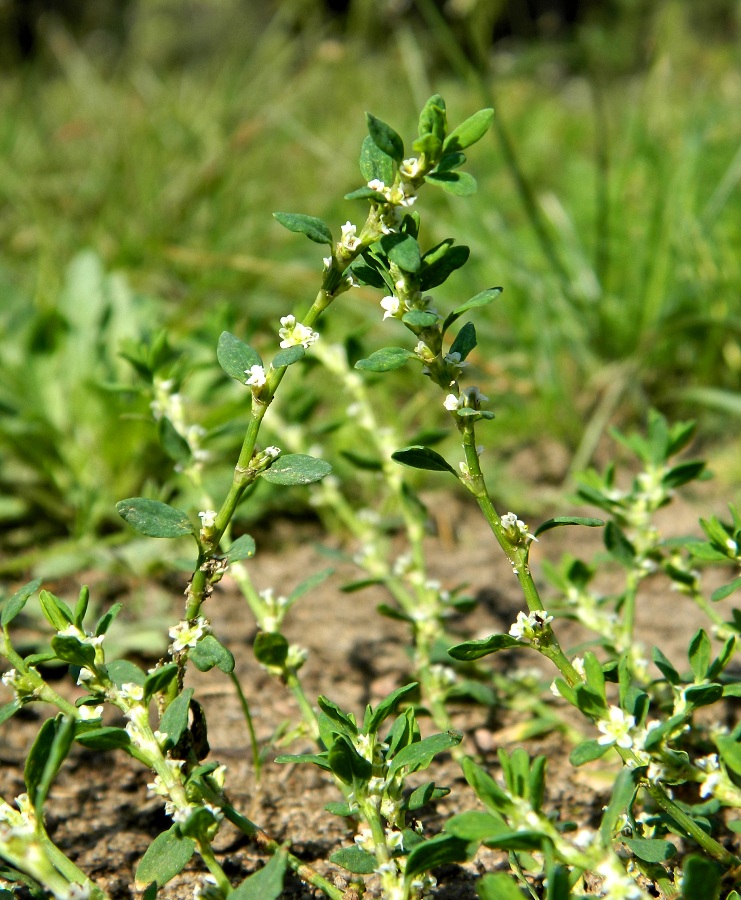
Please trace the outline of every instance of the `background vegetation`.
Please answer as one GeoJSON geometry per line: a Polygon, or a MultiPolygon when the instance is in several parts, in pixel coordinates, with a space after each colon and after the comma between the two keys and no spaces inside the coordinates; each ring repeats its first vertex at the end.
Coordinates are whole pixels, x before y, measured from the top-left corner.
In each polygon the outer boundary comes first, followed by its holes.
{"type": "MultiPolygon", "coordinates": [[[[506,290],[481,331],[476,363],[497,415],[493,430],[500,452],[487,463],[497,472],[517,450],[535,441],[551,455],[540,463],[559,485],[593,458],[606,427],[642,419],[650,405],[675,417],[701,417],[704,440],[718,444],[721,474],[732,484],[739,479],[738,449],[741,307],[741,81],[738,4],[623,0],[591,5],[460,0],[439,6],[428,0],[399,4],[358,0],[342,5],[303,0],[258,4],[236,0],[112,4],[114,17],[70,23],[61,4],[34,4],[34,17],[19,24],[5,5],[5,42],[0,49],[8,73],[0,83],[0,567],[11,578],[34,566],[39,545],[58,547],[42,574],[105,562],[124,535],[113,506],[120,498],[144,493],[167,501],[183,487],[149,417],[150,387],[121,354],[151,362],[151,344],[166,331],[158,359],[188,398],[187,417],[206,426],[205,445],[219,461],[207,477],[223,481],[238,436],[223,427],[239,400],[214,362],[217,336],[226,327],[258,347],[273,339],[280,315],[303,308],[316,290],[321,250],[281,229],[270,215],[276,209],[319,215],[334,226],[362,215],[341,197],[359,184],[355,160],[368,109],[406,134],[415,129],[414,112],[433,91],[444,95],[456,122],[485,104],[496,108],[496,129],[472,160],[480,191],[472,203],[435,195],[437,231],[421,237],[429,245],[451,234],[470,234],[471,262],[438,292],[441,307],[500,283],[506,290]]],[[[343,403],[312,372],[281,400],[280,417],[299,421],[318,405],[329,428],[319,435],[332,462],[341,465],[343,403]]],[[[344,297],[322,340],[351,329],[355,355],[380,344],[381,315],[377,296],[357,291],[344,297]]],[[[393,383],[401,423],[433,429],[437,419],[399,373],[393,383]]]]}

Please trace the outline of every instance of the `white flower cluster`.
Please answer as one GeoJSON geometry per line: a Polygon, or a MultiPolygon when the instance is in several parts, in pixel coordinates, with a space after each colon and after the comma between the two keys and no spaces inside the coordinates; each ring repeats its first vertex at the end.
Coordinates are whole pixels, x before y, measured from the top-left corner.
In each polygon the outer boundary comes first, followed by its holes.
{"type": "Polygon", "coordinates": [[[175,653],[183,651],[188,647],[195,647],[199,640],[205,635],[211,632],[211,626],[207,619],[199,615],[193,622],[186,620],[181,621],[170,629],[168,633],[173,640],[171,647],[171,652],[175,653]]]}
{"type": "Polygon", "coordinates": [[[373,179],[367,183],[368,188],[383,195],[386,201],[390,205],[405,208],[411,207],[417,199],[413,185],[406,181],[402,181],[397,184],[388,186],[382,181],[378,179],[373,179]]]}
{"type": "Polygon", "coordinates": [[[518,613],[516,621],[509,629],[509,634],[519,640],[534,640],[540,638],[549,624],[553,621],[553,616],[549,615],[545,610],[538,610],[525,614],[523,611],[518,613]]]}
{"type": "Polygon", "coordinates": [[[616,745],[624,749],[630,749],[634,743],[634,735],[630,732],[634,730],[636,722],[634,716],[627,714],[617,706],[609,706],[608,719],[602,719],[597,722],[597,728],[603,734],[598,739],[599,745],[616,745]]]}
{"type": "Polygon", "coordinates": [[[283,349],[301,345],[306,349],[319,339],[319,334],[301,323],[297,322],[293,314],[280,318],[281,328],[279,329],[280,347],[283,349]]]}
{"type": "Polygon", "coordinates": [[[516,514],[510,511],[501,517],[501,524],[510,539],[518,544],[523,543],[526,545],[533,541],[537,542],[537,538],[529,532],[526,524],[518,518],[516,514]]]}
{"type": "Polygon", "coordinates": [[[266,384],[267,378],[264,368],[260,364],[256,364],[245,370],[244,374],[248,376],[245,382],[245,384],[259,390],[266,384]]]}
{"type": "Polygon", "coordinates": [[[278,632],[289,605],[287,598],[283,596],[274,597],[274,592],[273,588],[266,588],[259,592],[259,596],[262,600],[265,606],[266,611],[263,615],[261,622],[262,629],[266,632],[278,632]]]}

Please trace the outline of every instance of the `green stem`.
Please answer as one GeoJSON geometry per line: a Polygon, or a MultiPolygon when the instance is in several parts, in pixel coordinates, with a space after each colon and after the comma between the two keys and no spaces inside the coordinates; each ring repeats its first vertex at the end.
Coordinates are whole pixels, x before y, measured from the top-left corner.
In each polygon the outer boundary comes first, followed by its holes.
{"type": "Polygon", "coordinates": [[[239,680],[235,673],[231,671],[230,678],[235,687],[240,703],[248,730],[253,758],[253,766],[256,783],[259,783],[261,774],[262,762],[260,751],[253,720],[248,702],[239,680]]]}

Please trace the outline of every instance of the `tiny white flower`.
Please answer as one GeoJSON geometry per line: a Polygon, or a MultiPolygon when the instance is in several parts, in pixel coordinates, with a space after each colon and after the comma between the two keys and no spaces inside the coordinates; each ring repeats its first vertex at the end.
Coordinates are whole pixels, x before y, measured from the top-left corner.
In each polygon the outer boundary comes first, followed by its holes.
{"type": "Polygon", "coordinates": [[[78,716],[80,720],[85,721],[102,718],[103,709],[103,705],[94,707],[85,705],[80,707],[78,716]]]}
{"type": "Polygon", "coordinates": [[[397,297],[389,295],[383,298],[380,302],[381,307],[385,310],[383,317],[384,320],[389,317],[394,317],[398,314],[400,307],[400,302],[397,297]]]}
{"type": "Polygon", "coordinates": [[[272,445],[265,448],[263,454],[268,457],[274,459],[280,456],[281,452],[280,448],[272,445]]]}
{"type": "Polygon", "coordinates": [[[541,636],[546,627],[553,621],[553,617],[545,611],[536,610],[527,614],[523,612],[518,613],[516,621],[509,629],[509,634],[519,640],[532,640],[541,636]]]}
{"type": "Polygon", "coordinates": [[[209,510],[200,511],[198,515],[201,520],[202,528],[207,529],[213,528],[216,524],[217,512],[214,510],[209,509],[209,510]]]}
{"type": "Polygon", "coordinates": [[[445,399],[443,404],[445,408],[450,411],[454,411],[460,408],[462,404],[460,399],[455,395],[451,393],[447,395],[445,399]]]}
{"type": "Polygon", "coordinates": [[[210,633],[210,624],[203,616],[198,616],[192,624],[187,619],[180,622],[169,630],[168,634],[173,639],[172,652],[179,652],[183,650],[187,647],[195,647],[199,640],[206,634],[210,633]]]}
{"type": "Polygon", "coordinates": [[[323,265],[325,270],[329,270],[332,266],[333,264],[333,260],[331,256],[329,257],[325,257],[322,259],[323,265]]]}
{"type": "Polygon", "coordinates": [[[260,388],[266,384],[266,374],[262,365],[254,365],[245,371],[245,373],[248,377],[245,382],[246,385],[260,388]]]}
{"type": "Polygon", "coordinates": [[[597,728],[603,734],[598,739],[598,743],[603,746],[615,744],[624,749],[630,749],[633,745],[633,738],[629,732],[635,727],[635,718],[631,715],[626,714],[623,710],[615,706],[610,706],[608,720],[603,719],[597,722],[597,728]]]}
{"type": "Polygon", "coordinates": [[[384,193],[386,189],[386,186],[384,182],[378,179],[373,179],[367,183],[367,187],[372,190],[380,193],[384,193]]]}
{"type": "Polygon", "coordinates": [[[411,157],[413,158],[404,159],[399,168],[400,173],[404,178],[413,179],[419,175],[421,167],[419,161],[416,157],[411,157]]]}
{"type": "Polygon", "coordinates": [[[279,330],[280,346],[283,350],[293,346],[303,345],[306,349],[319,339],[319,334],[301,323],[297,322],[293,315],[281,317],[280,322],[282,327],[279,330]]]}
{"type": "Polygon", "coordinates": [[[354,252],[360,245],[360,240],[356,234],[357,229],[355,225],[348,221],[343,225],[341,227],[341,244],[347,251],[354,252]]]}

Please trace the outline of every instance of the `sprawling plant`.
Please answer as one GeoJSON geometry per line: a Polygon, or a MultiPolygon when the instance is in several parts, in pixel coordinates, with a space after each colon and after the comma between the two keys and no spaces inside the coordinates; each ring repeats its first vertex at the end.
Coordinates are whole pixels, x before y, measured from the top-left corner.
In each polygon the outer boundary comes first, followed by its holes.
{"type": "MultiPolygon", "coordinates": [[[[579,494],[607,518],[560,516],[531,530],[514,512],[500,512],[483,476],[478,429],[494,417],[479,386],[466,382],[478,338],[470,315],[496,300],[502,288],[488,288],[443,314],[431,293],[467,261],[470,250],[449,238],[425,250],[416,195],[426,183],[463,197],[476,189],[463,152],[485,135],[494,113],[483,109],[449,132],[445,104],[437,94],[424,105],[410,156],[393,128],[371,115],[359,162],[364,185],[346,196],[368,208],[363,224],[343,224],[338,241],[325,221],[311,216],[276,212],[278,223],[328,248],[316,297],[306,310],[282,316],[269,362],[238,336],[225,331],[218,342],[217,361],[247,394],[246,427],[231,483],[219,502],[207,494],[203,477],[202,433],[188,421],[156,347],[130,357],[146,383],[165,448],[204,499],[197,523],[192,513],[144,496],[120,501],[117,512],[135,531],[155,539],[191,538],[195,546],[183,617],[169,631],[169,654],[147,672],[131,661],[107,657],[104,638],[121,604],[90,622],[87,588],[72,606],[30,581],[2,604],[0,652],[11,666],[2,679],[14,696],[0,711],[3,722],[28,703],[45,703],[57,712],[42,725],[25,764],[26,793],[0,808],[0,877],[64,899],[106,896],[48,837],[44,813],[52,783],[75,742],[93,750],[125,752],[151,772],[150,790],[161,798],[172,825],[155,839],[137,866],[136,881],[150,900],[197,854],[208,872],[195,890],[212,898],[278,898],[288,868],[333,900],[358,896],[367,887],[387,900],[417,900],[433,891],[437,866],[472,859],[480,844],[507,852],[510,870],[485,874],[476,887],[482,900],[529,896],[562,900],[596,894],[611,898],[734,896],[741,863],[730,842],[739,824],[725,813],[741,806],[741,727],[723,725],[722,707],[741,692],[729,673],[741,621],[737,612],[726,622],[712,604],[734,592],[741,580],[732,578],[707,599],[699,565],[739,565],[741,519],[733,506],[727,523],[714,517],[702,522],[705,538],[665,539],[652,518],[680,486],[702,474],[702,462],[674,460],[691,438],[692,428],[652,413],[646,437],[621,437],[643,465],[630,486],[622,488],[613,468],[586,477],[579,494]],[[306,651],[289,643],[281,628],[292,604],[327,575],[320,571],[284,598],[254,584],[248,565],[257,545],[250,535],[231,536],[235,514],[261,481],[280,486],[314,485],[315,501],[359,541],[360,578],[350,589],[382,583],[391,596],[383,611],[409,625],[411,649],[411,679],[358,717],[324,696],[312,703],[300,680],[306,651]],[[205,709],[185,681],[188,668],[219,669],[235,682],[249,723],[249,689],[236,680],[234,656],[207,619],[208,604],[218,603],[214,588],[227,572],[236,577],[259,628],[253,651],[261,664],[293,691],[312,750],[279,756],[277,761],[317,765],[335,781],[339,794],[330,811],[345,818],[356,839],[330,858],[350,874],[344,889],[306,866],[230,803],[224,766],[209,758],[205,709]],[[488,654],[515,648],[535,651],[555,667],[554,694],[578,710],[593,737],[576,740],[570,759],[577,766],[610,754],[615,757],[616,782],[599,824],[562,822],[548,807],[545,760],[519,748],[500,752],[501,783],[468,753],[450,711],[450,698],[465,694],[488,702],[492,686],[462,673],[488,654]],[[406,468],[441,471],[473,495],[521,587],[524,607],[508,632],[452,645],[446,620],[472,603],[459,589],[447,590],[429,576],[423,542],[427,513],[404,476],[406,468]],[[306,435],[277,418],[273,428],[293,453],[260,441],[261,428],[284,379],[311,353],[346,392],[357,437],[371,453],[354,461],[383,475],[376,509],[358,509],[325,461],[308,452],[306,435]],[[395,410],[375,403],[362,373],[374,376],[412,365],[441,391],[440,405],[459,438],[463,458],[455,465],[421,439],[403,448],[388,422],[395,410]],[[709,615],[711,634],[701,628],[688,642],[689,671],[655,647],[650,652],[656,673],[634,637],[635,612],[645,579],[659,575],[709,615]],[[381,310],[402,337],[350,366],[345,348],[322,345],[321,320],[337,298],[360,284],[382,291],[381,310]],[[602,563],[568,558],[546,570],[555,591],[546,609],[530,567],[530,550],[537,537],[563,525],[603,527],[607,564],[622,566],[624,586],[618,594],[600,595],[597,572],[602,563]],[[419,819],[428,803],[448,793],[448,788],[413,777],[449,750],[484,808],[461,812],[431,837],[419,819]],[[258,842],[271,857],[265,867],[233,886],[212,846],[224,818],[258,842]],[[41,609],[53,632],[48,649],[23,656],[13,643],[11,624],[36,592],[41,609]],[[564,649],[556,635],[557,618],[578,618],[595,636],[579,658],[564,649]],[[83,694],[74,703],[44,680],[41,665],[64,662],[83,694]],[[386,503],[395,508],[409,547],[403,557],[392,557],[379,511],[386,503]],[[424,735],[416,718],[421,708],[429,712],[437,730],[424,735]],[[104,725],[105,706],[114,707],[126,726],[104,725]]],[[[540,697],[527,708],[552,726],[559,715],[540,697]]],[[[521,701],[515,678],[492,682],[510,703],[521,701]]],[[[261,751],[252,735],[257,773],[261,751]]]]}

